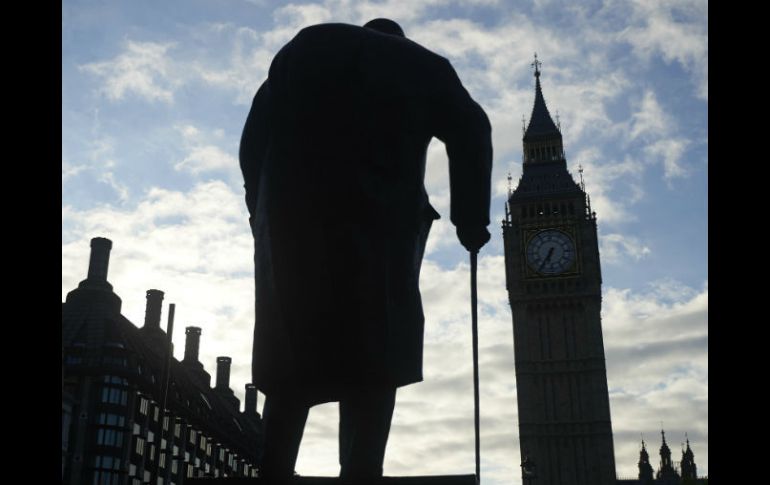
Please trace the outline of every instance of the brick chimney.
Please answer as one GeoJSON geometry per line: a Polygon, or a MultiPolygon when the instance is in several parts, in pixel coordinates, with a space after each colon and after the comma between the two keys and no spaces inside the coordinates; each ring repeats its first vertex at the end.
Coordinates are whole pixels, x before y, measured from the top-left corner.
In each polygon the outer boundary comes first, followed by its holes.
{"type": "Polygon", "coordinates": [[[232,359],[226,356],[217,357],[217,359],[216,389],[225,391],[230,390],[229,387],[230,370],[232,359]]]}
{"type": "Polygon", "coordinates": [[[201,327],[187,326],[185,332],[186,338],[183,362],[188,363],[199,363],[199,351],[201,331],[201,327]]]}
{"type": "Polygon", "coordinates": [[[101,237],[91,238],[90,245],[91,249],[88,272],[87,278],[79,283],[79,288],[112,290],[112,286],[107,281],[110,253],[112,245],[112,241],[106,238],[101,237]]]}
{"type": "Polygon", "coordinates": [[[211,379],[211,375],[205,371],[203,365],[199,360],[200,339],[202,331],[200,327],[188,326],[185,332],[186,337],[184,353],[184,357],[181,362],[186,367],[205,384],[206,388],[210,387],[211,379]]]}
{"type": "Polygon", "coordinates": [[[240,400],[235,395],[229,384],[231,363],[232,359],[226,356],[217,357],[217,370],[215,391],[230,404],[235,412],[239,412],[240,408],[240,400]]]}
{"type": "Polygon", "coordinates": [[[146,309],[144,325],[143,329],[156,329],[160,330],[160,325],[162,305],[164,296],[164,292],[156,289],[151,289],[146,291],[146,309]]]}
{"type": "Polygon", "coordinates": [[[91,313],[93,317],[105,315],[113,315],[120,312],[121,306],[121,299],[113,293],[111,284],[107,282],[108,268],[112,241],[102,237],[91,238],[90,245],[91,249],[88,272],[88,276],[78,284],[78,287],[67,294],[66,303],[73,307],[87,307],[91,313]]]}
{"type": "Polygon", "coordinates": [[[88,273],[88,279],[94,281],[107,282],[107,278],[109,262],[109,258],[112,245],[112,241],[108,239],[100,237],[92,238],[90,244],[91,250],[88,273]]]}
{"type": "Polygon", "coordinates": [[[257,408],[257,390],[254,384],[249,383],[245,385],[245,400],[244,413],[248,415],[258,415],[257,408]]]}

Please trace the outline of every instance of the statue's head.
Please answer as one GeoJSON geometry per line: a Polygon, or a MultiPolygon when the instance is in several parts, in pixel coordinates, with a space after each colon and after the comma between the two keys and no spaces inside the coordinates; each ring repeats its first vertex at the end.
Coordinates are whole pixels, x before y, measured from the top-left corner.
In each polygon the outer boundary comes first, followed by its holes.
{"type": "Polygon", "coordinates": [[[403,30],[395,21],[389,19],[383,18],[378,18],[370,21],[366,23],[363,27],[372,29],[385,34],[394,35],[402,37],[406,37],[403,30]]]}

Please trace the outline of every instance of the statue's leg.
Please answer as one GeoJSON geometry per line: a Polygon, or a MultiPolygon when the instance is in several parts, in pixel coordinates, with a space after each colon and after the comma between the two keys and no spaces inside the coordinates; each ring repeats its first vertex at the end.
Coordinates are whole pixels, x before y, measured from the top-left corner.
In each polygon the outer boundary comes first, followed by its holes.
{"type": "Polygon", "coordinates": [[[384,457],[395,401],[396,387],[370,387],[364,390],[357,390],[340,401],[340,450],[341,478],[382,477],[384,457]]]}
{"type": "Polygon", "coordinates": [[[264,444],[260,468],[260,477],[284,479],[293,475],[300,445],[309,410],[308,406],[300,403],[298,399],[279,394],[273,394],[266,397],[263,413],[263,422],[264,444]]]}

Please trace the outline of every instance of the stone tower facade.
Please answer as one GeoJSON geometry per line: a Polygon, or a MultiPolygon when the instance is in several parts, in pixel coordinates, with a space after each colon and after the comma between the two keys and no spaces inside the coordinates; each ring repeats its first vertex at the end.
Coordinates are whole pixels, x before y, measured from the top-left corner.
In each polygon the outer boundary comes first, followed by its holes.
{"type": "Polygon", "coordinates": [[[596,218],[582,184],[576,183],[567,168],[560,129],[553,121],[546,106],[541,89],[539,63],[535,57],[536,90],[533,111],[523,139],[523,173],[517,187],[509,195],[503,229],[505,247],[506,281],[513,318],[515,361],[521,458],[535,465],[531,480],[532,485],[611,485],[616,481],[613,442],[601,322],[601,274],[598,245],[596,218]]]}

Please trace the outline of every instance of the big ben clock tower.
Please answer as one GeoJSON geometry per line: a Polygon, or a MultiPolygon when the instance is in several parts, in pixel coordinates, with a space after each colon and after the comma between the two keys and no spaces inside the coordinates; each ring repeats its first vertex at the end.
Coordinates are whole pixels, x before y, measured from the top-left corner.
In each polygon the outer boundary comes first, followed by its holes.
{"type": "Polygon", "coordinates": [[[515,361],[521,458],[525,485],[614,485],[616,481],[614,455],[601,321],[601,279],[596,220],[583,187],[575,182],[567,169],[561,133],[549,114],[541,91],[539,63],[535,55],[536,90],[533,111],[523,139],[523,172],[517,187],[509,196],[503,228],[506,268],[506,282],[513,319],[515,361]]]}

